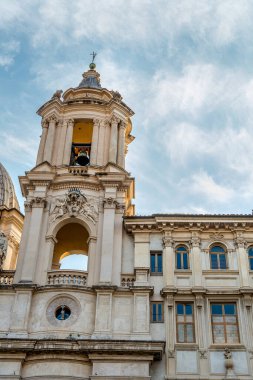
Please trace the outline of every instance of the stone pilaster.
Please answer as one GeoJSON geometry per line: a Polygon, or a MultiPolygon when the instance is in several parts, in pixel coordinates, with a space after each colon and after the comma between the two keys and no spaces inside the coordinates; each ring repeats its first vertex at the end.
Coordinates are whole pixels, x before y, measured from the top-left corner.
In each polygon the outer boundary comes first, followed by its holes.
{"type": "Polygon", "coordinates": [[[42,120],[42,133],[39,148],[37,158],[36,165],[38,165],[43,162],[44,151],[47,137],[48,129],[48,122],[46,120],[42,120]]]}
{"type": "Polygon", "coordinates": [[[125,140],[126,124],[122,120],[119,127],[118,140],[118,147],[117,164],[120,166],[124,168],[125,166],[125,140]]]}
{"type": "Polygon", "coordinates": [[[65,143],[64,149],[63,160],[63,164],[69,166],[70,164],[71,151],[73,134],[74,121],[73,119],[69,119],[68,121],[67,119],[67,127],[65,143]]]}
{"type": "Polygon", "coordinates": [[[99,133],[98,142],[97,160],[97,164],[101,166],[104,165],[105,161],[104,159],[105,147],[106,142],[105,139],[107,125],[109,124],[109,121],[106,119],[100,121],[99,133]]]}
{"type": "Polygon", "coordinates": [[[87,285],[90,286],[94,285],[95,283],[95,277],[94,279],[95,274],[96,256],[97,238],[93,237],[89,237],[87,244],[88,242],[88,274],[87,285]]]}
{"type": "Polygon", "coordinates": [[[120,119],[114,115],[113,115],[111,119],[111,131],[110,138],[109,157],[109,161],[115,163],[116,163],[117,154],[117,150],[118,132],[118,126],[120,119]]]}
{"type": "Polygon", "coordinates": [[[90,164],[92,165],[96,165],[97,163],[98,147],[100,124],[100,120],[98,119],[94,119],[93,122],[93,126],[92,143],[91,147],[90,164]]]}
{"type": "Polygon", "coordinates": [[[192,237],[190,242],[191,246],[191,250],[190,259],[192,263],[193,288],[194,287],[201,288],[202,286],[202,266],[201,257],[200,244],[200,240],[198,232],[192,232],[192,237]]]}
{"type": "Polygon", "coordinates": [[[243,288],[247,287],[246,288],[250,286],[249,268],[248,259],[248,254],[246,248],[247,244],[246,240],[245,240],[242,232],[237,232],[235,238],[235,245],[237,249],[240,278],[240,286],[243,288]]]}
{"type": "Polygon", "coordinates": [[[43,215],[46,204],[46,200],[44,198],[36,197],[30,201],[30,207],[32,207],[30,225],[25,251],[25,255],[22,267],[21,276],[20,282],[33,282],[35,277],[36,265],[39,252],[40,236],[43,215]]]}
{"type": "Polygon", "coordinates": [[[164,286],[170,288],[174,288],[175,286],[175,278],[174,274],[175,266],[175,260],[174,243],[171,231],[167,231],[164,233],[163,242],[163,270],[164,286]]]}
{"type": "Polygon", "coordinates": [[[100,283],[107,284],[111,284],[112,282],[113,253],[114,243],[114,234],[115,212],[115,208],[117,203],[115,199],[110,197],[104,199],[104,213],[103,224],[102,241],[101,260],[100,279],[100,283]]]}

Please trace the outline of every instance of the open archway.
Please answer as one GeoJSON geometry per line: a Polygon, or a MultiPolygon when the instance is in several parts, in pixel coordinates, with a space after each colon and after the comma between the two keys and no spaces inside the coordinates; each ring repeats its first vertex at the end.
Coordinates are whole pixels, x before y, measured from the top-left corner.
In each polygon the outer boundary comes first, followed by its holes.
{"type": "Polygon", "coordinates": [[[68,270],[80,270],[87,271],[88,265],[88,242],[89,234],[87,230],[81,225],[77,223],[70,223],[65,225],[58,231],[56,236],[57,242],[55,245],[54,250],[52,264],[52,269],[55,270],[61,269],[68,270]]]}

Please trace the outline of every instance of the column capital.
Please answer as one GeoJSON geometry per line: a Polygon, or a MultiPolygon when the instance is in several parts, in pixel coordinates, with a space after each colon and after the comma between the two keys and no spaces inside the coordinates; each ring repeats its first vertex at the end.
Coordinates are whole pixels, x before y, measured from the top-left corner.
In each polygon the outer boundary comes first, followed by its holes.
{"type": "Polygon", "coordinates": [[[31,202],[31,207],[34,208],[45,208],[47,204],[47,202],[45,198],[41,197],[36,197],[32,199],[31,198],[30,204],[31,202]]]}
{"type": "Polygon", "coordinates": [[[118,124],[121,120],[120,119],[117,115],[113,114],[110,120],[112,125],[114,124],[118,124]]]}
{"type": "Polygon", "coordinates": [[[169,247],[174,247],[175,242],[174,241],[172,238],[173,237],[171,237],[166,236],[162,238],[163,244],[163,246],[164,248],[169,247]]]}
{"type": "Polygon", "coordinates": [[[122,120],[121,119],[119,126],[119,128],[123,130],[124,132],[127,126],[127,123],[122,120]]]}
{"type": "Polygon", "coordinates": [[[55,114],[53,114],[49,116],[48,117],[46,120],[49,122],[47,123],[55,123],[59,120],[58,119],[55,114]]]}
{"type": "Polygon", "coordinates": [[[42,128],[48,128],[49,124],[48,119],[44,119],[44,117],[41,121],[41,124],[42,128]]]}
{"type": "Polygon", "coordinates": [[[235,237],[234,242],[236,248],[246,248],[247,244],[247,242],[244,237],[242,233],[239,234],[235,237]]]}
{"type": "Polygon", "coordinates": [[[108,197],[109,198],[105,198],[103,201],[104,209],[115,209],[117,204],[119,203],[113,198],[112,197],[108,197]]]}
{"type": "Polygon", "coordinates": [[[124,214],[126,208],[125,204],[121,204],[117,202],[116,205],[116,213],[119,214],[124,214]]]}
{"type": "Polygon", "coordinates": [[[100,126],[102,120],[98,118],[94,118],[93,120],[94,126],[98,126],[96,127],[100,126]]]}
{"type": "Polygon", "coordinates": [[[200,247],[200,243],[201,241],[197,233],[194,233],[192,236],[191,240],[189,242],[193,249],[193,247],[198,247],[198,248],[200,247]]]}
{"type": "Polygon", "coordinates": [[[72,118],[68,119],[67,120],[67,125],[69,126],[73,126],[74,124],[74,119],[70,119],[72,118]]]}

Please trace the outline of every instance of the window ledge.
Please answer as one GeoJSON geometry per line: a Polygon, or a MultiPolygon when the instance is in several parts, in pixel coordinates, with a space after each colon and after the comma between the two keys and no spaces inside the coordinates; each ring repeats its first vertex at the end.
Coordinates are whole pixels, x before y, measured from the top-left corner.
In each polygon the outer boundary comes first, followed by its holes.
{"type": "Polygon", "coordinates": [[[195,342],[191,343],[175,343],[175,349],[190,349],[195,350],[199,348],[199,345],[195,342]]]}
{"type": "Polygon", "coordinates": [[[203,269],[202,274],[216,274],[229,275],[234,274],[239,275],[239,270],[220,269],[207,269],[209,270],[204,270],[203,269]]]}
{"type": "Polygon", "coordinates": [[[187,275],[192,274],[192,270],[186,269],[176,269],[174,272],[174,274],[189,274],[187,275]]]}
{"type": "Polygon", "coordinates": [[[245,345],[238,343],[232,344],[234,343],[222,343],[218,344],[211,344],[209,347],[210,350],[223,349],[227,348],[236,349],[246,349],[245,345]]]}

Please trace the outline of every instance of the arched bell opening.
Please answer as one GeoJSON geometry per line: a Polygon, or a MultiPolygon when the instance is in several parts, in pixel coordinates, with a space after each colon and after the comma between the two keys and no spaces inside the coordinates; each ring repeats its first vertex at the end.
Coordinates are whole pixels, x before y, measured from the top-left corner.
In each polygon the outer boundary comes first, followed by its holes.
{"type": "Polygon", "coordinates": [[[65,225],[57,232],[56,237],[57,242],[54,247],[54,250],[52,264],[52,270],[78,270],[87,271],[88,267],[88,242],[89,234],[87,230],[81,224],[75,223],[70,223],[65,225]]]}
{"type": "Polygon", "coordinates": [[[90,161],[91,149],[93,129],[93,120],[87,119],[77,119],[74,123],[73,133],[72,144],[71,156],[70,165],[75,166],[85,166],[89,165],[90,161]]]}

